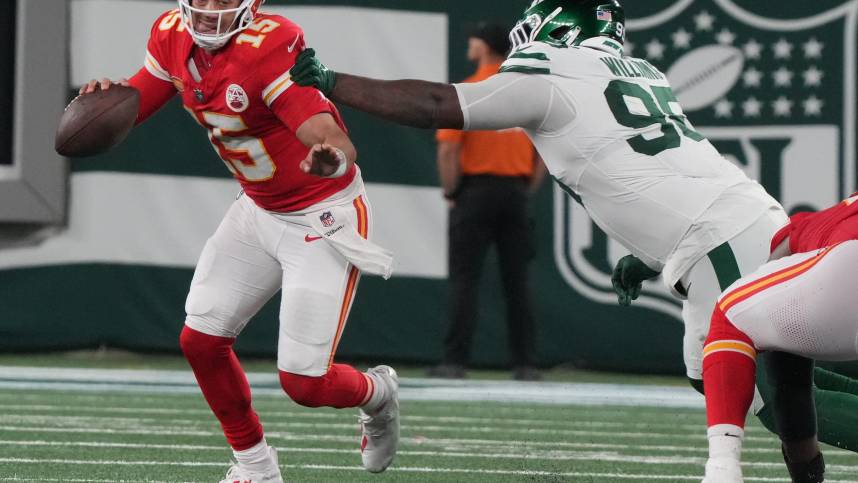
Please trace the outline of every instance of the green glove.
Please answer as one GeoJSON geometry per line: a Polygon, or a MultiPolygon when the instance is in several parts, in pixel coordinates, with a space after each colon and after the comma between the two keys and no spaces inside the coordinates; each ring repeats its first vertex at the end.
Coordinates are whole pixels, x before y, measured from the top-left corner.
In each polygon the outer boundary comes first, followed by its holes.
{"type": "Polygon", "coordinates": [[[336,72],[330,70],[315,57],[315,51],[311,48],[307,48],[298,55],[295,65],[290,69],[290,73],[292,81],[299,85],[304,87],[311,86],[316,88],[327,96],[333,89],[336,83],[336,72]]]}
{"type": "Polygon", "coordinates": [[[618,301],[621,306],[630,306],[632,301],[637,299],[641,291],[643,281],[657,277],[660,273],[651,269],[640,260],[632,255],[627,255],[619,260],[613,272],[612,279],[612,284],[614,289],[618,296],[618,301]]]}

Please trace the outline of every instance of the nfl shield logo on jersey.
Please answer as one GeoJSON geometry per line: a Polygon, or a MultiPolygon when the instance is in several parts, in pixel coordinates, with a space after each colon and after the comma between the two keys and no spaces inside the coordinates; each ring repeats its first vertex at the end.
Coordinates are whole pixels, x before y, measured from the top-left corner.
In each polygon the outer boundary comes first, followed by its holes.
{"type": "Polygon", "coordinates": [[[245,111],[249,106],[249,99],[246,93],[242,87],[236,84],[232,84],[227,88],[226,95],[226,102],[230,109],[238,113],[245,111]]]}
{"type": "Polygon", "coordinates": [[[320,217],[320,221],[322,222],[323,226],[328,227],[332,226],[335,222],[335,220],[331,213],[332,212],[324,212],[320,217]]]}
{"type": "MultiPolygon", "coordinates": [[[[821,209],[849,196],[856,188],[856,34],[858,30],[858,3],[849,1],[827,3],[840,5],[824,12],[823,7],[806,9],[808,17],[784,19],[769,18],[737,5],[735,0],[680,0],[664,11],[630,20],[626,55],[643,58],[665,72],[680,103],[693,125],[724,155],[760,183],[791,212],[821,209]]],[[[617,305],[610,281],[613,265],[627,252],[592,223],[584,209],[559,188],[555,188],[555,260],[561,275],[576,292],[597,303],[617,305]]],[[[681,307],[660,281],[646,283],[637,305],[680,319],[681,307]]]]}

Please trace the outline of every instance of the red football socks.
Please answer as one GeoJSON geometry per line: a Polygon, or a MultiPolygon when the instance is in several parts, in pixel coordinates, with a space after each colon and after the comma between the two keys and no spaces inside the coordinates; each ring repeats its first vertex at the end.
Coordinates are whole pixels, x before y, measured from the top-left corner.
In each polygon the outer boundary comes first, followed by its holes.
{"type": "Polygon", "coordinates": [[[248,449],[259,443],[263,437],[262,427],[256,414],[251,405],[251,391],[244,372],[232,348],[234,342],[233,338],[211,336],[194,330],[186,326],[181,333],[180,342],[182,350],[192,369],[205,398],[213,412],[220,422],[227,440],[234,450],[239,451],[248,449]]]}
{"type": "Polygon", "coordinates": [[[753,399],[755,379],[755,364],[756,351],[750,338],[734,326],[721,311],[716,309],[713,317],[709,335],[704,348],[703,371],[708,427],[727,424],[744,428],[746,415],[753,399]]]}

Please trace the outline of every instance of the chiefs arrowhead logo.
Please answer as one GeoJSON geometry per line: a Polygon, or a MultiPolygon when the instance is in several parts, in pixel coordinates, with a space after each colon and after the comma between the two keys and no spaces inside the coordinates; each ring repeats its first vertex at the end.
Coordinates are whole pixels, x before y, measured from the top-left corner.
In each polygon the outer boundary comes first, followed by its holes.
{"type": "Polygon", "coordinates": [[[242,87],[236,84],[232,84],[227,88],[226,95],[226,105],[232,110],[239,113],[245,111],[249,106],[249,99],[246,93],[242,87]]]}

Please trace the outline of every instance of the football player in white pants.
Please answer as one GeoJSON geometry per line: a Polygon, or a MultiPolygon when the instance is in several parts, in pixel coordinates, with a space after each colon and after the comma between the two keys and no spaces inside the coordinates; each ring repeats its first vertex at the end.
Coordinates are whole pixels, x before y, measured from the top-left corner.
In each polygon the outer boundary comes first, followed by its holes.
{"type": "MultiPolygon", "coordinates": [[[[704,376],[707,408],[710,457],[707,463],[705,483],[733,483],[742,481],[740,459],[745,419],[753,394],[757,353],[767,351],[793,354],[781,356],[790,367],[789,376],[773,382],[783,394],[775,396],[795,399],[791,407],[812,407],[813,359],[833,361],[858,360],[858,290],[852,282],[858,262],[858,193],[852,197],[820,213],[801,213],[793,216],[790,224],[778,233],[773,240],[775,259],[730,286],[719,299],[704,350],[704,376]]],[[[799,471],[789,468],[794,482],[823,482],[824,464],[818,447],[815,420],[791,430],[803,432],[791,435],[818,455],[813,462],[799,471]]]]}
{"type": "Polygon", "coordinates": [[[478,83],[452,85],[410,80],[383,81],[334,72],[321,65],[310,49],[302,53],[291,72],[296,84],[316,86],[336,101],[390,120],[415,127],[492,130],[520,127],[529,135],[558,184],[579,202],[602,230],[625,246],[642,263],[637,266],[651,275],[661,273],[667,286],[679,296],[688,297],[684,311],[686,325],[685,358],[689,377],[700,381],[703,344],[713,306],[721,289],[767,261],[769,239],[788,220],[780,204],[727,160],[689,122],[663,73],[643,59],[624,57],[625,21],[623,9],[616,0],[535,0],[511,33],[514,48],[497,75],[478,83]]]}
{"type": "MultiPolygon", "coordinates": [[[[373,473],[384,471],[394,460],[399,436],[398,378],[392,367],[379,366],[364,373],[333,360],[351,307],[361,272],[390,276],[391,255],[371,242],[371,212],[356,161],[356,152],[336,107],[316,89],[293,85],[288,72],[304,44],[302,28],[285,17],[259,12],[262,0],[178,0],[178,8],[165,12],[153,23],[143,68],[129,80],[119,81],[140,91],[139,124],[177,95],[192,118],[207,130],[212,146],[243,189],[201,254],[186,303],[187,318],[179,342],[207,402],[220,423],[237,463],[229,469],[224,483],[283,483],[275,449],[269,446],[251,400],[251,389],[232,346],[248,322],[277,291],[281,290],[277,364],[282,389],[298,404],[310,407],[358,408],[363,433],[359,447],[364,468],[373,473]],[[314,160],[314,169],[301,170],[302,161],[314,160]]],[[[81,94],[110,88],[111,80],[105,79],[83,86],[81,94]]]]}

